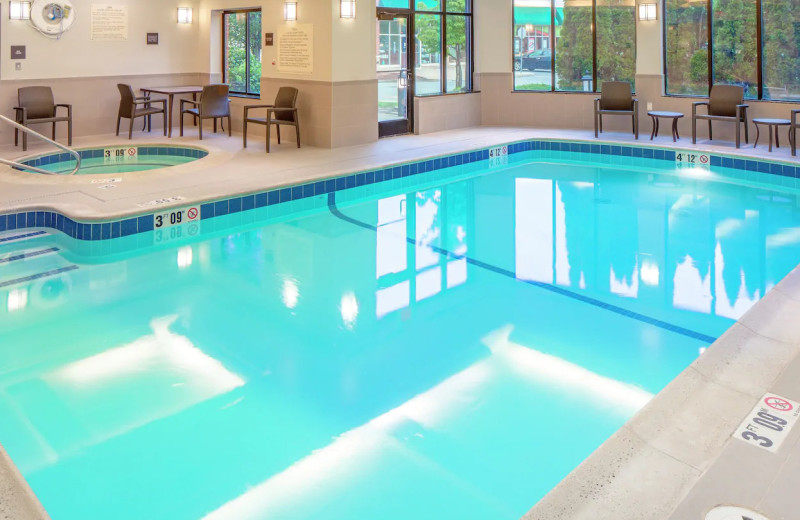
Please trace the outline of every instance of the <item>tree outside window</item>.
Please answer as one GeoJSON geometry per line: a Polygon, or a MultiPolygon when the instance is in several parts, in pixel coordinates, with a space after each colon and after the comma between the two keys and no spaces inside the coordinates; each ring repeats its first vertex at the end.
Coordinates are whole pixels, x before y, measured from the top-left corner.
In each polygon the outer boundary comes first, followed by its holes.
{"type": "Polygon", "coordinates": [[[670,94],[708,95],[709,83],[741,85],[744,89],[746,97],[770,100],[796,100],[800,98],[800,0],[762,0],[759,14],[755,0],[665,0],[666,92],[670,94]],[[711,9],[711,42],[707,26],[709,9],[711,9]],[[709,49],[712,49],[711,72],[708,65],[709,49]],[[759,66],[761,67],[762,82],[759,86],[759,66]],[[759,46],[761,46],[761,58],[759,63],[759,46]],[[762,38],[758,42],[759,27],[762,38]]]}
{"type": "Polygon", "coordinates": [[[516,90],[596,91],[603,81],[627,81],[633,87],[635,79],[636,45],[636,8],[634,0],[514,0],[514,82],[516,90]],[[555,71],[551,70],[555,61],[555,71]]]}
{"type": "MultiPolygon", "coordinates": [[[[471,91],[472,58],[471,53],[471,27],[470,0],[416,0],[411,10],[414,17],[414,45],[416,62],[413,66],[415,74],[415,95],[424,95],[471,91]]],[[[387,6],[402,7],[397,3],[403,3],[403,0],[377,0],[377,7],[387,6]]]]}
{"type": "Polygon", "coordinates": [[[223,82],[230,84],[230,93],[252,95],[258,95],[260,91],[260,84],[262,67],[261,58],[261,10],[256,10],[252,11],[235,11],[223,13],[224,44],[224,73],[223,82]]]}

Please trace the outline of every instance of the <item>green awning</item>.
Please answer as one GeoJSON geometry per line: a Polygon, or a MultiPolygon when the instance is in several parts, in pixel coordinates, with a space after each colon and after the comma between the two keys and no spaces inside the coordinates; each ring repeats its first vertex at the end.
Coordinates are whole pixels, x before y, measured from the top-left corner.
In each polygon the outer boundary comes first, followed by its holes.
{"type": "MultiPolygon", "coordinates": [[[[550,25],[550,8],[546,7],[516,7],[514,10],[514,25],[550,25]]],[[[563,8],[556,8],[555,23],[557,26],[563,24],[563,8]]]]}

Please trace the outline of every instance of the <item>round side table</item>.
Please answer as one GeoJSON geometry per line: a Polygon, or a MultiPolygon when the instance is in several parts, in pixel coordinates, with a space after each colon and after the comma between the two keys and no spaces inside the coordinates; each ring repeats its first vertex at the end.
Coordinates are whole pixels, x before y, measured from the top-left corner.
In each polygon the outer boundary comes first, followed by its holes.
{"type": "MultiPolygon", "coordinates": [[[[769,132],[769,146],[768,151],[772,152],[772,145],[773,129],[774,127],[775,141],[775,148],[780,148],[779,142],[778,131],[778,126],[790,126],[792,122],[788,119],[762,118],[753,118],[753,122],[756,128],[757,134],[754,144],[754,148],[756,147],[759,137],[760,132],[759,129],[759,125],[764,125],[768,126],[769,132]]],[[[790,134],[789,138],[791,139],[792,128],[789,129],[790,134]]]]}
{"type": "Polygon", "coordinates": [[[677,126],[678,119],[685,117],[683,113],[667,111],[648,111],[647,114],[652,118],[653,126],[650,139],[652,140],[658,136],[659,126],[659,118],[670,118],[673,120],[672,125],[672,137],[674,143],[679,138],[677,126]]]}

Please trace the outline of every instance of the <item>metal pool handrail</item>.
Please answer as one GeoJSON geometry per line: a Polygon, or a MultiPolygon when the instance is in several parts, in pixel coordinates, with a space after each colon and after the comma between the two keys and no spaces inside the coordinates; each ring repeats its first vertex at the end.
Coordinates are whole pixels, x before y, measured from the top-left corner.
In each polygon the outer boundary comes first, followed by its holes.
{"type": "MultiPolygon", "coordinates": [[[[5,116],[0,115],[0,120],[4,121],[16,129],[29,133],[58,148],[67,152],[74,157],[76,161],[76,165],[72,171],[66,175],[74,175],[80,169],[81,163],[81,158],[78,152],[55,141],[31,129],[20,124],[5,116]]],[[[47,175],[59,175],[58,173],[46,170],[36,167],[1,158],[0,163],[14,167],[28,170],[47,175]]]]}

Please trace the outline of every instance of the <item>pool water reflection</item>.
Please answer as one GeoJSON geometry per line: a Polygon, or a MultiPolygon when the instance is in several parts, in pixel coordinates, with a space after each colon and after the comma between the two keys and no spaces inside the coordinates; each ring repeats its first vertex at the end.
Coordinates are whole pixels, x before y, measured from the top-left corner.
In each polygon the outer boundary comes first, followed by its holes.
{"type": "MultiPolygon", "coordinates": [[[[671,173],[638,175],[608,167],[530,163],[450,183],[331,206],[323,211],[166,248],[153,248],[90,264],[66,250],[4,267],[3,279],[75,261],[78,270],[0,289],[0,432],[0,440],[53,518],[401,518],[518,519],[795,266],[800,258],[800,224],[797,193],[686,177],[671,173]]],[[[65,244],[50,235],[0,248],[0,254],[65,244]]]]}

